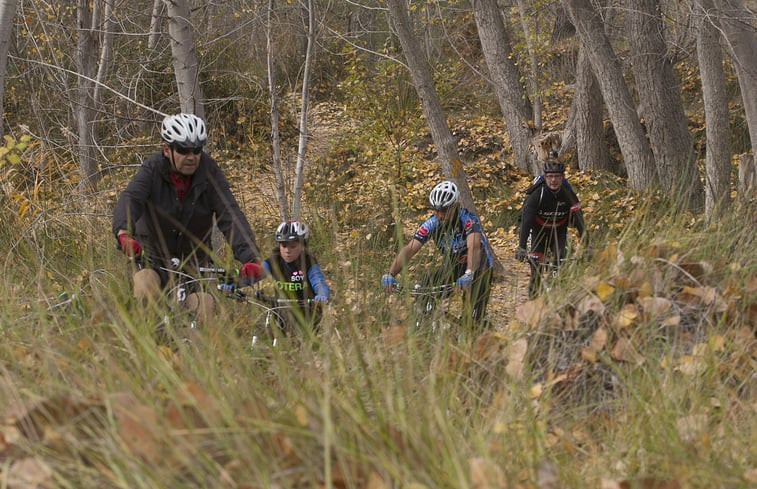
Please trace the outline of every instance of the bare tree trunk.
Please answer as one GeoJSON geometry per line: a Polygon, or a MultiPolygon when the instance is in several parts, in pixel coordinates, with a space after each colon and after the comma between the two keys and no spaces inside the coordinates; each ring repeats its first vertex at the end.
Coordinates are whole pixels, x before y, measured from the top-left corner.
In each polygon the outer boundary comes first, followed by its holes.
{"type": "Polygon", "coordinates": [[[536,127],[531,119],[533,113],[531,105],[520,82],[521,74],[509,56],[512,51],[511,44],[503,23],[501,13],[495,0],[472,0],[478,33],[494,91],[497,97],[501,111],[504,117],[512,148],[515,165],[537,175],[541,170],[538,160],[529,149],[532,137],[541,129],[536,127]]]}
{"type": "Polygon", "coordinates": [[[598,81],[613,124],[624,159],[631,187],[635,189],[644,189],[654,185],[657,181],[654,159],[648,140],[634,109],[635,105],[624,79],[620,64],[605,33],[600,14],[591,5],[588,0],[560,0],[573,21],[582,44],[585,48],[598,81]]]}
{"type": "Polygon", "coordinates": [[[160,33],[161,15],[163,7],[163,0],[154,0],[151,16],[150,29],[148,40],[148,50],[150,51],[154,50],[157,44],[160,33]]]}
{"type": "Polygon", "coordinates": [[[87,0],[77,0],[77,19],[78,25],[77,36],[77,99],[78,105],[75,109],[77,123],[78,139],[79,168],[80,176],[79,189],[84,192],[92,192],[96,190],[98,178],[98,166],[95,149],[94,124],[95,115],[94,94],[94,78],[96,74],[96,57],[97,37],[95,32],[92,28],[92,13],[87,0]]]}
{"type": "Polygon", "coordinates": [[[698,4],[700,8],[695,10],[697,31],[697,49],[704,102],[706,137],[706,154],[705,171],[706,175],[705,196],[705,212],[707,219],[717,218],[730,204],[730,180],[731,154],[728,97],[725,76],[723,70],[723,60],[720,43],[719,28],[713,22],[711,0],[699,0],[698,4]]]}
{"type": "MultiPolygon", "coordinates": [[[[104,0],[105,4],[105,10],[102,25],[102,44],[95,87],[94,88],[94,101],[95,107],[99,107],[101,103],[103,87],[105,82],[105,77],[110,65],[110,59],[112,52],[115,24],[113,20],[113,0],[104,0]]],[[[97,24],[93,24],[93,27],[97,28],[97,24]]]]}
{"type": "Polygon", "coordinates": [[[204,98],[199,83],[199,70],[190,15],[188,0],[164,0],[169,18],[169,32],[171,39],[171,46],[174,70],[177,82],[179,101],[182,112],[194,114],[199,117],[204,118],[204,98]]]}
{"type": "Polygon", "coordinates": [[[576,119],[576,151],[579,168],[612,171],[612,167],[608,148],[604,138],[603,100],[600,88],[592,70],[583,45],[579,49],[579,53],[576,68],[576,79],[575,102],[574,110],[576,119]]]}
{"type": "Polygon", "coordinates": [[[719,23],[731,52],[739,82],[751,142],[752,154],[757,155],[757,37],[755,33],[757,29],[755,16],[748,11],[741,0],[715,0],[715,5],[718,10],[719,23]]]}
{"type": "Polygon", "coordinates": [[[309,92],[311,69],[314,53],[316,32],[314,6],[312,0],[307,0],[308,17],[307,36],[307,44],[302,84],[301,101],[300,128],[297,160],[292,198],[292,215],[293,219],[301,219],[301,196],[304,179],[304,172],[308,135],[309,92]]]}
{"type": "Polygon", "coordinates": [[[275,191],[282,221],[288,219],[289,214],[285,184],[283,176],[281,154],[280,141],[278,93],[275,78],[274,53],[272,30],[274,0],[269,0],[268,5],[266,31],[267,53],[267,66],[270,103],[271,130],[272,142],[272,165],[274,173],[275,183],[275,191]]]}
{"type": "Polygon", "coordinates": [[[435,89],[430,69],[417,38],[413,31],[406,5],[404,0],[386,0],[392,22],[400,41],[417,92],[422,104],[423,111],[438,153],[443,172],[448,177],[456,182],[461,193],[461,198],[463,206],[474,211],[475,207],[467,181],[467,175],[460,159],[456,142],[447,124],[445,115],[435,89]]]}
{"type": "Polygon", "coordinates": [[[681,205],[696,210],[702,208],[702,187],[691,140],[677,82],[673,73],[673,67],[667,55],[668,49],[664,35],[665,28],[661,18],[659,0],[626,0],[628,25],[628,37],[634,54],[632,66],[637,85],[640,105],[640,114],[644,119],[661,187],[678,198],[681,205]]]}
{"type": "Polygon", "coordinates": [[[739,163],[739,178],[738,191],[741,198],[746,202],[753,198],[754,195],[757,190],[757,158],[752,154],[742,154],[739,163]]]}
{"type": "Polygon", "coordinates": [[[9,49],[11,37],[14,32],[13,23],[16,13],[16,8],[17,4],[16,0],[0,0],[0,139],[3,135],[3,128],[2,119],[3,113],[4,91],[5,83],[4,83],[7,67],[7,57],[9,49]]]}
{"type": "Polygon", "coordinates": [[[537,57],[533,42],[533,35],[530,30],[527,20],[530,16],[526,9],[523,0],[517,0],[517,4],[525,41],[529,58],[529,65],[530,69],[527,77],[531,101],[533,106],[532,111],[532,117],[535,127],[542,128],[542,107],[539,83],[539,71],[537,57]]]}

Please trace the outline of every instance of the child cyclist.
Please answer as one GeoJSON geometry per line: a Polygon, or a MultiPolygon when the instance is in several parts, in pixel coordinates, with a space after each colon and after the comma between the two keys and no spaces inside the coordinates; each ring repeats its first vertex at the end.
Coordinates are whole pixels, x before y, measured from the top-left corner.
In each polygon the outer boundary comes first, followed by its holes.
{"type": "Polygon", "coordinates": [[[263,269],[273,280],[276,298],[288,300],[296,300],[293,307],[293,324],[309,326],[316,330],[321,318],[321,305],[329,302],[331,293],[320,267],[313,255],[308,251],[307,244],[309,236],[309,228],[305,223],[294,220],[289,220],[281,223],[276,230],[275,237],[277,245],[270,256],[262,262],[263,269]]]}

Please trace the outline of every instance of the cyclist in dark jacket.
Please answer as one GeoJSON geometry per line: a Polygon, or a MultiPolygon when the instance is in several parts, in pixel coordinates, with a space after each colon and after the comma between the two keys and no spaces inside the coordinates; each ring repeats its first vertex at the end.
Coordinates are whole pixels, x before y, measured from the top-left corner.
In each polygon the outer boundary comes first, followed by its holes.
{"type": "Polygon", "coordinates": [[[445,181],[436,185],[430,193],[429,201],[434,213],[417,230],[412,240],[403,247],[392,262],[388,273],[383,276],[381,283],[388,293],[398,284],[395,277],[403,267],[421,248],[428,240],[433,239],[444,258],[442,266],[436,271],[432,280],[437,285],[454,282],[457,287],[466,291],[464,305],[474,323],[482,326],[491,290],[493,258],[478,217],[468,210],[460,206],[460,196],[456,184],[451,181],[445,181]]]}
{"type": "MultiPolygon", "coordinates": [[[[558,260],[566,255],[568,226],[574,226],[577,230],[580,238],[588,245],[588,239],[579,200],[570,186],[563,185],[565,169],[565,165],[554,157],[544,161],[544,181],[528,195],[523,206],[523,214],[518,247],[514,256],[520,261],[525,261],[530,257],[526,249],[529,236],[531,240],[531,255],[537,263],[542,261],[547,250],[551,250],[554,259],[558,260]]],[[[529,295],[533,296],[538,288],[539,273],[533,269],[529,286],[529,295]]]]}
{"type": "MultiPolygon", "coordinates": [[[[244,264],[240,270],[241,274],[251,278],[259,276],[262,271],[259,254],[252,229],[232,193],[227,180],[215,160],[202,150],[207,141],[207,130],[203,120],[191,114],[179,114],[166,117],[161,124],[162,150],[148,157],[118,199],[114,212],[112,229],[123,252],[128,255],[142,257],[146,267],[134,274],[134,294],[136,298],[154,299],[167,284],[168,276],[158,268],[176,257],[183,264],[192,268],[210,263],[211,237],[214,216],[218,227],[229,242],[235,258],[244,264]]],[[[187,297],[186,306],[197,312],[200,319],[206,319],[213,307],[212,298],[209,294],[198,292],[187,297]]]]}

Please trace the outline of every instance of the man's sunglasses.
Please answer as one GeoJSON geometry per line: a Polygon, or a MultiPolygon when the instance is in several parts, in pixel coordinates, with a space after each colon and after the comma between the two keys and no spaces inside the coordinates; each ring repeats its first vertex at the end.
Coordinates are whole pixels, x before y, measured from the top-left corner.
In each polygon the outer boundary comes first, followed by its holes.
{"type": "Polygon", "coordinates": [[[178,146],[173,148],[175,151],[182,155],[187,155],[191,153],[198,155],[202,152],[202,147],[195,147],[191,148],[179,147],[178,146]]]}

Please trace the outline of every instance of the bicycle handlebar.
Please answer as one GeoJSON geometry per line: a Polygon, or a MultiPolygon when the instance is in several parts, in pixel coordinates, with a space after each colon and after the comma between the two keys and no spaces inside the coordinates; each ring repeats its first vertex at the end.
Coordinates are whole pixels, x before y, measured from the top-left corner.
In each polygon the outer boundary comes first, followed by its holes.
{"type": "Polygon", "coordinates": [[[456,284],[445,284],[433,286],[425,286],[417,283],[410,288],[406,288],[401,285],[394,286],[395,293],[402,293],[406,292],[413,296],[425,296],[442,295],[451,292],[456,288],[456,284]]]}

